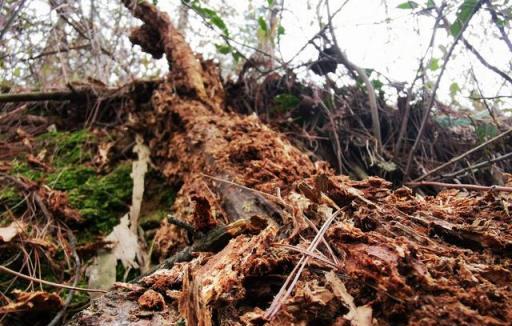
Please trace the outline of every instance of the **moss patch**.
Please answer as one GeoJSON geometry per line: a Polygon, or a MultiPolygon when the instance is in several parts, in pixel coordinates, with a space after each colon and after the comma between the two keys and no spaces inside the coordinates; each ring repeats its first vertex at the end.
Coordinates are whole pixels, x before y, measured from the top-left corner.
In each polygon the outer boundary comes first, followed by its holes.
{"type": "Polygon", "coordinates": [[[28,163],[16,159],[12,161],[11,162],[11,167],[10,174],[16,177],[24,177],[30,180],[35,181],[39,180],[44,176],[44,172],[36,168],[30,166],[28,163]]]}
{"type": "MultiPolygon", "coordinates": [[[[87,178],[85,182],[79,184],[75,187],[66,189],[68,193],[70,204],[79,210],[83,218],[92,224],[92,231],[97,231],[104,235],[109,233],[115,225],[117,225],[122,214],[128,211],[128,207],[131,196],[133,184],[132,180],[130,176],[131,170],[131,164],[127,163],[119,164],[110,174],[102,176],[92,175],[87,178]]],[[[70,178],[65,183],[61,183],[62,186],[68,186],[74,183],[78,183],[77,179],[83,179],[90,173],[86,171],[80,171],[83,173],[71,173],[66,176],[70,178]],[[75,175],[76,179],[71,178],[75,175]]]]}
{"type": "Polygon", "coordinates": [[[89,160],[93,158],[94,152],[91,145],[97,144],[98,140],[97,137],[86,129],[73,132],[49,132],[39,136],[38,139],[40,142],[41,148],[46,148],[52,156],[52,166],[58,168],[81,163],[89,160]]]}

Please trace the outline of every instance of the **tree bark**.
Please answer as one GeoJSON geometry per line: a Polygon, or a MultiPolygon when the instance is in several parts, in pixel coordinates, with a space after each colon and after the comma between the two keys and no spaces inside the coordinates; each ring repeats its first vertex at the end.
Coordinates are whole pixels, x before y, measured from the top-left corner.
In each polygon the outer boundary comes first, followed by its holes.
{"type": "Polygon", "coordinates": [[[167,16],[146,2],[122,0],[124,4],[146,24],[132,33],[131,39],[155,56],[166,54],[171,69],[168,77],[153,94],[151,111],[134,110],[127,125],[145,137],[149,144],[154,164],[171,181],[182,185],[172,208],[173,218],[192,226],[201,236],[192,239],[182,227],[164,222],[155,237],[156,252],[165,259],[159,269],[131,284],[119,285],[74,317],[70,325],[114,325],[125,324],[148,325],[243,325],[268,323],[274,325],[308,324],[365,325],[372,321],[385,325],[401,323],[453,324],[462,320],[469,324],[500,324],[512,319],[512,298],[509,285],[512,275],[509,267],[512,238],[504,211],[497,208],[495,199],[485,196],[468,198],[443,195],[438,198],[416,198],[407,187],[391,192],[389,183],[375,177],[359,183],[337,175],[323,162],[314,163],[279,134],[266,126],[255,116],[241,116],[224,111],[224,92],[217,68],[212,62],[199,61],[167,16]],[[301,256],[311,263],[298,275],[288,299],[271,305],[281,307],[269,322],[265,320],[265,312],[301,256]],[[335,210],[343,217],[335,220],[319,243],[318,251],[309,252],[305,247],[335,210]],[[493,232],[473,226],[469,220],[477,216],[488,216],[487,225],[493,232]],[[487,307],[481,303],[482,296],[486,298],[487,307]],[[325,271],[335,270],[326,277],[325,271]],[[451,206],[442,206],[449,200],[451,206]]]}

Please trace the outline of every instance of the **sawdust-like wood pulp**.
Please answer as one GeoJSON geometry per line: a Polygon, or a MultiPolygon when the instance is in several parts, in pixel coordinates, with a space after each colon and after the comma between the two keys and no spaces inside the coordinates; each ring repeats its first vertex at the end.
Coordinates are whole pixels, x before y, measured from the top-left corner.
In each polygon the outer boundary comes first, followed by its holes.
{"type": "Polygon", "coordinates": [[[511,273],[512,229],[508,213],[511,197],[499,197],[494,193],[471,195],[446,192],[434,198],[416,198],[407,187],[391,192],[389,183],[376,177],[358,183],[336,175],[323,162],[314,163],[281,135],[262,124],[256,116],[240,116],[224,110],[224,92],[217,68],[213,63],[198,59],[167,16],[147,2],[123,0],[126,7],[145,24],[131,35],[131,40],[156,57],[165,54],[170,66],[169,77],[153,92],[151,110],[133,110],[126,124],[128,128],[143,134],[151,149],[152,161],[169,180],[182,185],[172,209],[173,217],[193,226],[204,238],[194,239],[176,225],[164,222],[155,237],[156,252],[163,259],[171,257],[163,267],[133,284],[121,284],[73,318],[70,325],[123,324],[152,325],[239,325],[358,324],[371,320],[380,325],[413,324],[451,324],[458,323],[496,325],[505,324],[512,319],[511,273]],[[338,209],[344,209],[344,219],[334,220],[288,296],[271,320],[265,320],[265,311],[317,232],[306,223],[307,218],[318,228],[338,209]],[[243,232],[227,233],[221,242],[213,241],[206,246],[199,246],[227,225],[236,228],[237,222],[265,220],[259,227],[249,227],[243,232]],[[324,264],[330,255],[338,257],[340,262],[324,264]],[[338,265],[336,277],[325,274],[338,265]],[[289,246],[299,246],[297,251],[289,250],[289,246]],[[364,310],[364,318],[356,315],[364,310]]]}

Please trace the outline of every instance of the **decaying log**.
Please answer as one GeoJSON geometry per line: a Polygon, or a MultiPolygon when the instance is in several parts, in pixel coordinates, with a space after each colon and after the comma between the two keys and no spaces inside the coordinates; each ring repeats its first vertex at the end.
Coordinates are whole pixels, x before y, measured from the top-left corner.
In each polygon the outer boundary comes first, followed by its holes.
{"type": "Polygon", "coordinates": [[[240,116],[224,111],[224,94],[218,71],[213,63],[198,60],[167,17],[147,2],[122,0],[124,4],[146,24],[132,35],[132,40],[154,55],[166,54],[171,70],[168,79],[152,94],[152,110],[131,112],[126,126],[143,135],[149,144],[153,162],[169,180],[182,185],[172,209],[173,217],[186,223],[205,236],[196,240],[178,226],[164,221],[156,236],[156,250],[163,262],[159,269],[131,284],[119,285],[73,318],[70,325],[247,325],[344,324],[365,325],[370,321],[382,325],[411,324],[505,324],[512,319],[512,293],[510,199],[493,193],[465,194],[452,189],[435,197],[419,198],[408,187],[392,191],[388,182],[376,177],[357,182],[335,174],[323,162],[314,163],[283,137],[260,122],[256,116],[240,116]],[[335,220],[292,291],[272,320],[264,320],[265,312],[322,223],[341,208],[343,218],[335,220]],[[333,255],[337,263],[324,264],[333,255]]]}

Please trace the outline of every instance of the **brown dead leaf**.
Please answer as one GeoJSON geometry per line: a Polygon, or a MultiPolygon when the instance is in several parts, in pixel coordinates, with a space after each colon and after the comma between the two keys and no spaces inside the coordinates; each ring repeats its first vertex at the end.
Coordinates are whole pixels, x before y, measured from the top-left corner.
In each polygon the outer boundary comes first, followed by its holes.
{"type": "Polygon", "coordinates": [[[28,155],[27,156],[27,162],[33,165],[41,167],[43,170],[48,171],[51,169],[46,163],[42,162],[42,160],[35,156],[31,154],[30,154],[28,155]]]}
{"type": "Polygon", "coordinates": [[[0,308],[0,315],[10,313],[25,311],[56,311],[62,308],[63,303],[60,297],[56,294],[43,291],[30,292],[26,292],[18,290],[14,290],[13,293],[16,297],[16,302],[13,302],[1,307],[0,308]]]}
{"type": "Polygon", "coordinates": [[[346,288],[343,282],[338,278],[334,272],[330,271],[330,272],[326,274],[326,279],[333,291],[336,297],[338,297],[344,304],[348,306],[349,312],[343,317],[351,321],[351,324],[355,326],[372,326],[372,308],[367,306],[361,306],[357,307],[354,302],[354,298],[348,293],[346,288]]]}

